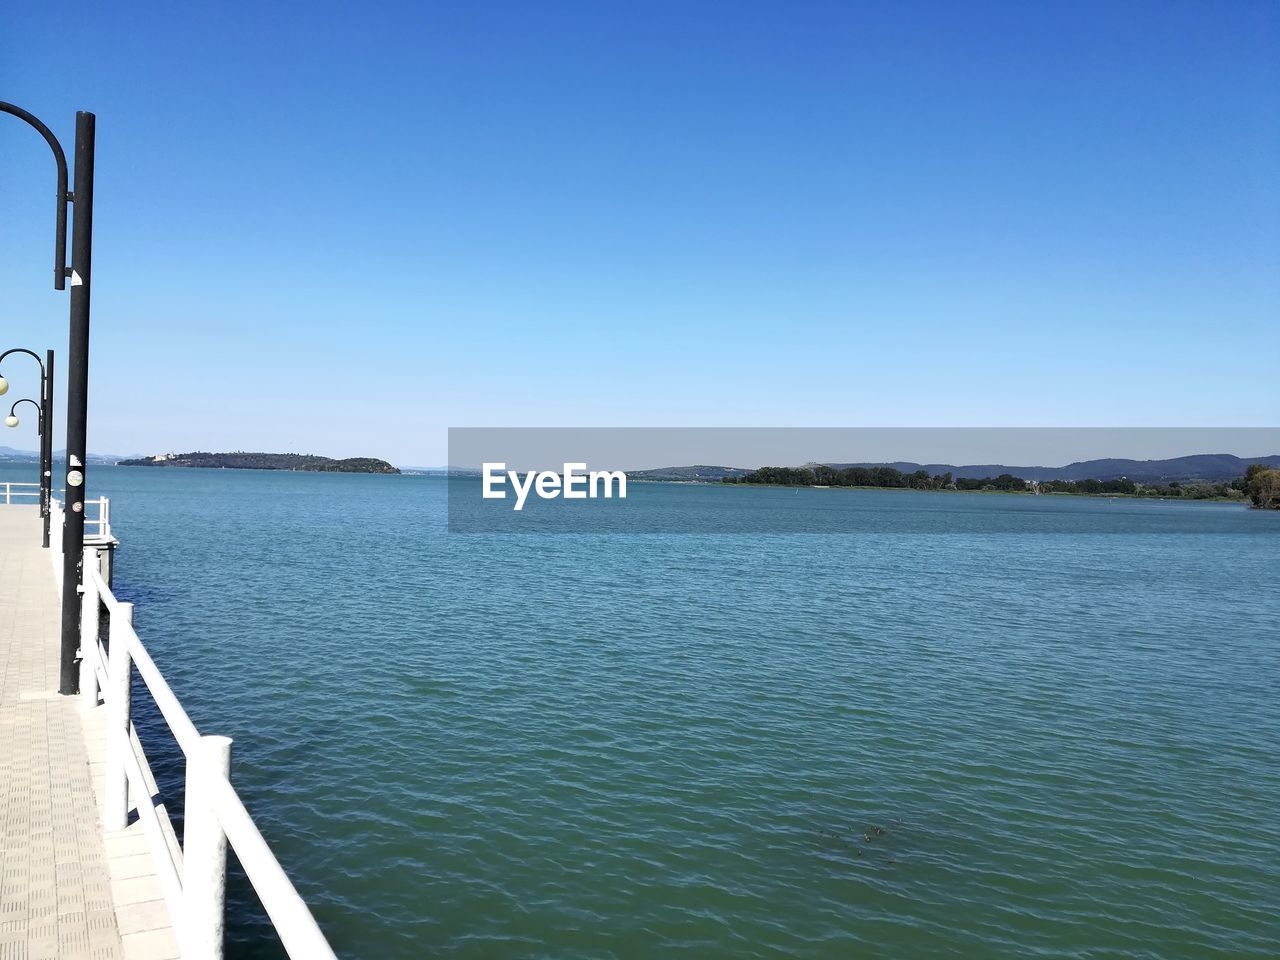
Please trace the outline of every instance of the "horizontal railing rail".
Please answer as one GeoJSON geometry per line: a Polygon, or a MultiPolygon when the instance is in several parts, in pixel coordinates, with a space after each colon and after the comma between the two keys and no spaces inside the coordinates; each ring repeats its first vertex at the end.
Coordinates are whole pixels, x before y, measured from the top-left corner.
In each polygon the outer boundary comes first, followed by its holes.
{"type": "Polygon", "coordinates": [[[14,482],[7,481],[2,483],[3,491],[3,504],[12,505],[16,499],[21,498],[24,502],[27,497],[39,502],[40,498],[40,483],[14,482]]]}
{"type": "MultiPolygon", "coordinates": [[[[313,916],[270,849],[230,781],[231,739],[200,734],[134,629],[132,604],[116,598],[98,567],[98,545],[84,546],[80,690],[84,710],[104,709],[107,729],[102,818],[106,831],[125,828],[130,808],[137,810],[184,960],[219,960],[223,954],[227,846],[229,842],[291,959],[324,960],[336,957],[313,916]],[[135,670],[165,721],[186,761],[184,837],[180,844],[131,718],[132,678],[135,670]],[[107,616],[106,647],[99,638],[102,615],[107,616]]],[[[101,514],[105,523],[110,514],[105,506],[101,514]]]]}

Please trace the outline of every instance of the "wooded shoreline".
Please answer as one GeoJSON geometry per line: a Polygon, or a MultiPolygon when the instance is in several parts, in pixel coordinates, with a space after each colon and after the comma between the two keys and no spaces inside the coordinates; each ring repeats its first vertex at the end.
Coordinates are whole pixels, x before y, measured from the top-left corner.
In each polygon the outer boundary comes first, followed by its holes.
{"type": "Polygon", "coordinates": [[[953,477],[950,472],[932,476],[924,469],[907,474],[887,466],[838,468],[823,465],[812,467],[763,467],[740,477],[725,477],[718,482],[727,486],[761,486],[821,489],[892,489],[922,492],[967,492],[1070,496],[1117,497],[1171,501],[1246,502],[1259,509],[1280,509],[1280,470],[1257,465],[1250,466],[1244,476],[1226,482],[1192,481],[1185,482],[1145,483],[1124,478],[1044,481],[1028,480],[1010,474],[981,478],[953,477]]]}

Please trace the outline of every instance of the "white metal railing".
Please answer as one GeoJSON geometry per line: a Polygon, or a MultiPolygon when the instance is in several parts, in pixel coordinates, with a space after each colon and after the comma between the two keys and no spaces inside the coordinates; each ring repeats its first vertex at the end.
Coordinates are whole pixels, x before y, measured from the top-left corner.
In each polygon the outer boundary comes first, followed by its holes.
{"type": "Polygon", "coordinates": [[[40,483],[12,482],[5,481],[3,485],[3,503],[10,506],[18,498],[30,498],[40,502],[40,483]]]}
{"type": "MultiPolygon", "coordinates": [[[[107,497],[86,500],[86,507],[97,507],[97,516],[86,516],[84,541],[95,546],[107,546],[114,543],[110,525],[110,503],[107,497]]],[[[63,580],[63,561],[62,550],[64,514],[61,502],[51,497],[49,523],[50,546],[49,553],[58,590],[61,592],[63,580]]]]}
{"type": "MultiPolygon", "coordinates": [[[[231,739],[199,733],[133,628],[133,604],[117,600],[98,569],[98,545],[84,546],[84,578],[81,629],[80,694],[85,711],[97,710],[101,697],[107,727],[102,819],[106,831],[124,829],[131,806],[136,808],[185,960],[218,960],[222,957],[227,843],[231,845],[291,959],[322,960],[336,957],[308,908],[277,861],[230,782],[231,739]],[[158,791],[131,717],[132,678],[135,667],[176,741],[186,760],[184,843],[180,845],[166,809],[157,799],[158,791]],[[108,618],[108,646],[104,649],[99,638],[100,619],[104,610],[108,618]]],[[[100,516],[110,520],[105,502],[100,516]]]]}
{"type": "Polygon", "coordinates": [[[63,556],[62,552],[63,528],[63,513],[60,502],[51,499],[49,508],[50,538],[50,547],[48,551],[52,565],[59,595],[61,595],[63,580],[63,556]]]}
{"type": "MultiPolygon", "coordinates": [[[[110,500],[105,497],[88,499],[84,502],[85,512],[85,539],[111,540],[110,516],[110,500]]],[[[5,482],[1,485],[4,491],[0,494],[5,505],[13,505],[15,501],[22,502],[29,498],[39,503],[40,499],[40,487],[38,483],[5,482]]],[[[62,505],[54,498],[51,502],[51,509],[56,509],[62,505]]],[[[57,509],[57,515],[61,518],[61,511],[57,509]]]]}
{"type": "MultiPolygon", "coordinates": [[[[110,501],[106,496],[85,501],[86,508],[96,508],[96,515],[86,515],[85,524],[84,543],[99,547],[109,546],[115,543],[110,524],[110,501]]],[[[62,548],[64,513],[61,502],[51,498],[49,523],[50,545],[49,553],[59,591],[61,591],[63,579],[63,565],[62,548]]]]}
{"type": "Polygon", "coordinates": [[[85,510],[85,540],[109,541],[112,539],[110,523],[110,501],[106,496],[92,499],[88,499],[84,502],[85,510]],[[92,515],[88,512],[91,507],[96,508],[96,515],[92,515]],[[92,526],[93,532],[89,532],[92,526]]]}

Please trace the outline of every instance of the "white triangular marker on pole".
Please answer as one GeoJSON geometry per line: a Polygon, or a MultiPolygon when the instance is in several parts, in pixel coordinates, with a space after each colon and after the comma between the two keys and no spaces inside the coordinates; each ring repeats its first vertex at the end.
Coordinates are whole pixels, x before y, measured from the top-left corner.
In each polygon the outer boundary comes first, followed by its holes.
{"type": "Polygon", "coordinates": [[[74,269],[71,274],[71,285],[74,286],[82,285],[83,282],[78,273],[74,269]]]}

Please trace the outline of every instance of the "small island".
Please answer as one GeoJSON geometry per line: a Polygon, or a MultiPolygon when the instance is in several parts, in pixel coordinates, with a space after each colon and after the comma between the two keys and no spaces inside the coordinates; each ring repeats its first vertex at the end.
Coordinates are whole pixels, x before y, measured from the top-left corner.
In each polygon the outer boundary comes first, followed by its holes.
{"type": "Polygon", "coordinates": [[[315,455],[248,452],[237,451],[229,453],[194,452],[179,454],[172,453],[117,461],[118,466],[244,469],[381,474],[401,474],[400,470],[384,460],[364,457],[336,459],[315,455]]]}

